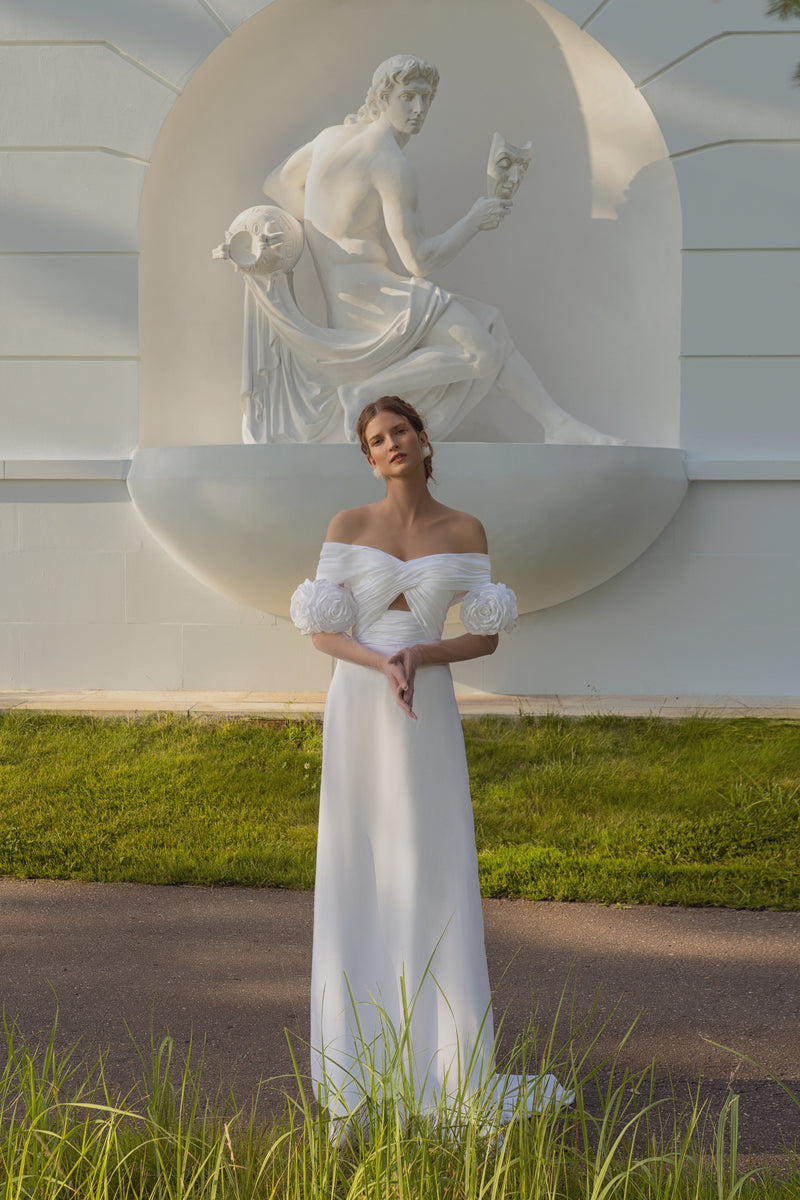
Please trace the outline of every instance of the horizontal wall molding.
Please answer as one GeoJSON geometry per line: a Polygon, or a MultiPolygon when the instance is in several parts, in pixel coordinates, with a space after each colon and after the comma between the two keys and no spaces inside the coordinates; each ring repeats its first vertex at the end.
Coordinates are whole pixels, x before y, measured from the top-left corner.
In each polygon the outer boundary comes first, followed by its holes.
{"type": "Polygon", "coordinates": [[[126,458],[116,459],[44,459],[40,460],[10,459],[0,461],[0,480],[9,481],[117,481],[126,479],[129,471],[131,459],[126,458]]]}
{"type": "Polygon", "coordinates": [[[800,460],[735,460],[693,459],[687,456],[686,463],[687,475],[690,481],[800,481],[800,460]]]}
{"type": "MultiPolygon", "coordinates": [[[[132,462],[129,458],[111,459],[12,459],[0,460],[0,481],[112,481],[126,480],[132,462]]],[[[690,481],[800,481],[800,459],[716,459],[693,457],[688,452],[685,461],[687,475],[690,481]]]]}

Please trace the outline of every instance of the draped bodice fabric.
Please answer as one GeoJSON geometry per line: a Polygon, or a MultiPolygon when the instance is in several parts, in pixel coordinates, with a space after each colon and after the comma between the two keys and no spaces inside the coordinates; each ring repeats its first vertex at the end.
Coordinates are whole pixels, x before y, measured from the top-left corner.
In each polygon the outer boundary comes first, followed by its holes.
{"type": "Polygon", "coordinates": [[[469,592],[480,590],[491,583],[489,555],[481,553],[443,553],[427,555],[406,561],[371,546],[326,542],[322,548],[317,577],[348,586],[356,602],[358,613],[352,632],[359,641],[370,641],[370,632],[398,596],[403,595],[427,640],[440,639],[449,607],[469,592]]]}

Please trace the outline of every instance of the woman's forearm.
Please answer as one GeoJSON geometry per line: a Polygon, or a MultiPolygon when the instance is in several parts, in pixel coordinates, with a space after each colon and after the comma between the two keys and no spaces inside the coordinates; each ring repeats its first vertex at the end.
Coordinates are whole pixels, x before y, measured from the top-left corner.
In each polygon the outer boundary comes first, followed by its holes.
{"type": "Polygon", "coordinates": [[[346,633],[316,633],[311,635],[313,644],[315,648],[335,658],[360,665],[382,670],[386,662],[386,656],[363,645],[346,633]]]}
{"type": "Polygon", "coordinates": [[[491,655],[497,647],[499,639],[497,635],[480,635],[468,633],[457,637],[429,643],[417,643],[411,648],[417,666],[445,665],[491,655]]]}

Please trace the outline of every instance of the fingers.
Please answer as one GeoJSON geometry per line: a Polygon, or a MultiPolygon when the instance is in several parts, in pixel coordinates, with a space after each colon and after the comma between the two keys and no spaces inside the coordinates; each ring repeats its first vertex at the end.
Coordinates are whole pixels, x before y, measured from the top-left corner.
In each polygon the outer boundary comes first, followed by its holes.
{"type": "Polygon", "coordinates": [[[386,673],[390,683],[396,703],[413,720],[417,719],[412,707],[414,692],[414,680],[415,672],[412,666],[411,653],[407,647],[396,652],[389,657],[386,664],[386,673]]]}

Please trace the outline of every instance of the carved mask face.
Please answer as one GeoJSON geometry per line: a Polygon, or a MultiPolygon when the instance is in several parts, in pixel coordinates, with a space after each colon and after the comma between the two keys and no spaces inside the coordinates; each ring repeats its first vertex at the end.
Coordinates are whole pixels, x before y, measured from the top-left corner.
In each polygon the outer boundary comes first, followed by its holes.
{"type": "Polygon", "coordinates": [[[528,168],[531,158],[531,141],[527,142],[524,147],[517,147],[508,142],[501,134],[495,133],[492,140],[487,168],[487,195],[510,200],[516,193],[528,168]]]}

